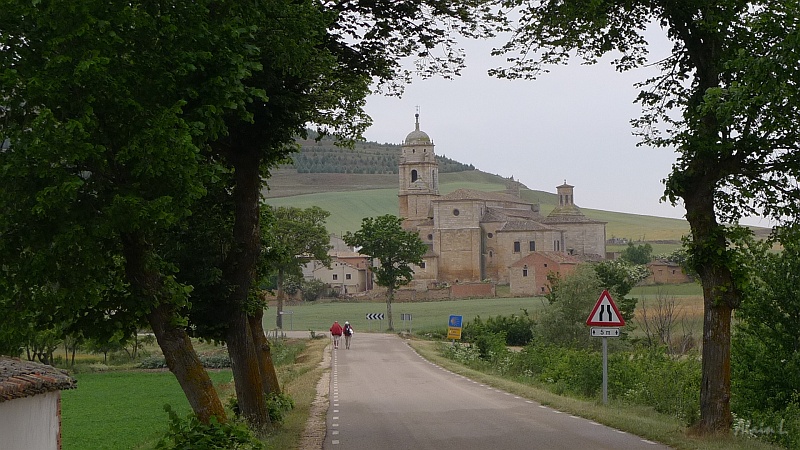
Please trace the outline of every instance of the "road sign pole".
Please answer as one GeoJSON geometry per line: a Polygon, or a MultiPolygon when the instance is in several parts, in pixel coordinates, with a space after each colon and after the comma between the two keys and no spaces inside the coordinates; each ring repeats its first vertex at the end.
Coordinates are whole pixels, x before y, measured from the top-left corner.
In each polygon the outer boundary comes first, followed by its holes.
{"type": "Polygon", "coordinates": [[[602,344],[603,354],[602,356],[603,360],[602,365],[603,363],[603,387],[602,385],[603,393],[603,404],[607,404],[608,400],[608,395],[607,388],[608,378],[607,355],[607,337],[602,337],[602,344]]]}

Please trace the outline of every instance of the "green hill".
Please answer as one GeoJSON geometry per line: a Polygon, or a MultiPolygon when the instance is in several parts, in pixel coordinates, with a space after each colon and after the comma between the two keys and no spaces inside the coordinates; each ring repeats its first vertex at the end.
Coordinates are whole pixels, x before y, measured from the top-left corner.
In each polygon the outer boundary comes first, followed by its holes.
{"type": "MultiPolygon", "coordinates": [[[[265,193],[268,203],[275,206],[291,206],[304,208],[316,205],[332,213],[326,224],[329,232],[339,235],[347,231],[355,231],[360,227],[362,218],[386,214],[398,214],[397,192],[399,181],[396,174],[362,174],[298,173],[293,169],[282,169],[274,172],[268,183],[270,189],[265,193]]],[[[681,238],[689,232],[688,223],[683,220],[588,209],[582,209],[588,218],[607,222],[607,237],[651,242],[656,253],[663,253],[677,247],[681,238]]],[[[504,191],[508,179],[476,170],[440,174],[440,194],[446,194],[460,188],[488,191],[504,191]]],[[[547,214],[556,206],[557,198],[554,193],[522,189],[521,198],[540,205],[542,214],[547,214]]]]}

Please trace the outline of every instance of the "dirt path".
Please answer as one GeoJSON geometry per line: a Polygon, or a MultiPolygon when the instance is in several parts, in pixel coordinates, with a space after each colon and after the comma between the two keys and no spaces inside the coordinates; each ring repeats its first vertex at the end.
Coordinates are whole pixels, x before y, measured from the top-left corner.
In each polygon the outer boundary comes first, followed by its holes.
{"type": "Polygon", "coordinates": [[[329,402],[330,374],[331,358],[330,345],[328,345],[323,352],[323,358],[319,365],[325,369],[316,386],[316,398],[312,403],[308,419],[304,433],[299,446],[299,450],[318,450],[322,449],[326,434],[326,419],[329,402]]]}

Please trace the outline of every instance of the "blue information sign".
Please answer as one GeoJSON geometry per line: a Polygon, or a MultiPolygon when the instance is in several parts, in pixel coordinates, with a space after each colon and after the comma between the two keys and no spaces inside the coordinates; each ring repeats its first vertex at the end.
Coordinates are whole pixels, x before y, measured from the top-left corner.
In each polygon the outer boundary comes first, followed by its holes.
{"type": "Polygon", "coordinates": [[[458,315],[451,315],[449,318],[449,327],[461,328],[462,326],[462,316],[458,315]]]}

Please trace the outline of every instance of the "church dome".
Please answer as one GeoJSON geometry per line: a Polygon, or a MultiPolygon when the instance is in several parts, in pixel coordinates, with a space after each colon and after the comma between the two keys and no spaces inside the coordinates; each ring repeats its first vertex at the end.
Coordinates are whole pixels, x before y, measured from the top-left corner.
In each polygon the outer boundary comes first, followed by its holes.
{"type": "Polygon", "coordinates": [[[404,143],[408,145],[420,144],[424,144],[428,145],[431,144],[431,140],[427,133],[420,130],[419,123],[419,114],[415,114],[416,122],[415,126],[415,130],[408,134],[405,139],[404,143]]]}

